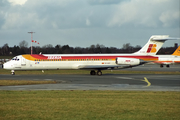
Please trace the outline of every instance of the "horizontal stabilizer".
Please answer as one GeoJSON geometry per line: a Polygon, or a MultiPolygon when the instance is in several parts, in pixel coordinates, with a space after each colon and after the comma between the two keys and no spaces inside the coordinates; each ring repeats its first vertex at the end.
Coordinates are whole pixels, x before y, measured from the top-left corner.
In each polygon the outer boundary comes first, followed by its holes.
{"type": "Polygon", "coordinates": [[[168,38],[156,38],[156,37],[150,40],[155,41],[160,41],[173,40],[180,40],[180,38],[166,37],[168,38]]]}

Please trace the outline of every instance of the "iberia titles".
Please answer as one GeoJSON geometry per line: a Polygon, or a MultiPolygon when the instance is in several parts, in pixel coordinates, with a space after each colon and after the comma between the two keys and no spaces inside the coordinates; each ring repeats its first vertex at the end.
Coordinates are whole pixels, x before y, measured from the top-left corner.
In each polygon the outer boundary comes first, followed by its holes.
{"type": "Polygon", "coordinates": [[[62,59],[62,57],[60,56],[48,56],[48,59],[62,59]]]}

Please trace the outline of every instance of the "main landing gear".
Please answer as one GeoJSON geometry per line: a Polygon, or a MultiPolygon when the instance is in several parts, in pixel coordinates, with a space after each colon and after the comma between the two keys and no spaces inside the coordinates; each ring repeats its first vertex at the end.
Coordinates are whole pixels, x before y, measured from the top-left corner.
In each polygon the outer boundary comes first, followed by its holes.
{"type": "MultiPolygon", "coordinates": [[[[171,66],[169,64],[165,66],[168,68],[171,66]]],[[[161,69],[163,66],[164,68],[163,64],[160,64],[161,69]]]]}
{"type": "Polygon", "coordinates": [[[96,72],[93,70],[91,70],[90,75],[94,75],[98,74],[96,75],[101,76],[102,74],[101,70],[99,70],[96,72]]]}

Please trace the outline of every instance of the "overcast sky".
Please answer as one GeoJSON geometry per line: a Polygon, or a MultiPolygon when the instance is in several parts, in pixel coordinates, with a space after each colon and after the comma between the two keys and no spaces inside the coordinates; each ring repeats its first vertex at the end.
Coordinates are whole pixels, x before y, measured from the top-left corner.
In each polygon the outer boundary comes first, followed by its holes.
{"type": "MultiPolygon", "coordinates": [[[[12,47],[15,45],[19,45],[20,42],[24,40],[28,42],[28,46],[32,45],[31,44],[31,35],[27,33],[32,31],[36,33],[33,35],[33,39],[39,42],[41,47],[48,44],[52,44],[54,46],[58,44],[63,45],[67,45],[74,47],[88,47],[93,44],[101,44],[107,47],[115,47],[122,48],[123,44],[129,43],[133,46],[139,45],[142,46],[147,42],[151,35],[169,35],[172,37],[180,37],[180,0],[0,0],[0,47],[7,43],[12,47]]],[[[169,47],[173,46],[176,41],[180,46],[180,40],[175,40],[171,41],[167,41],[162,47],[169,47]]]]}

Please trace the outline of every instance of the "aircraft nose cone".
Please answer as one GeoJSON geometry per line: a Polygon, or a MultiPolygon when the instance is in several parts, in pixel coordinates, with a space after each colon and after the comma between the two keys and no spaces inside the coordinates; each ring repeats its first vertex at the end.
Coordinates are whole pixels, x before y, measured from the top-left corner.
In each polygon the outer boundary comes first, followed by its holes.
{"type": "Polygon", "coordinates": [[[3,69],[6,69],[7,67],[5,62],[2,66],[3,69]]]}
{"type": "Polygon", "coordinates": [[[12,69],[12,65],[7,63],[4,63],[3,65],[3,69],[12,69]]]}

